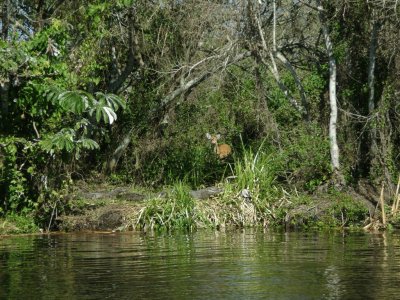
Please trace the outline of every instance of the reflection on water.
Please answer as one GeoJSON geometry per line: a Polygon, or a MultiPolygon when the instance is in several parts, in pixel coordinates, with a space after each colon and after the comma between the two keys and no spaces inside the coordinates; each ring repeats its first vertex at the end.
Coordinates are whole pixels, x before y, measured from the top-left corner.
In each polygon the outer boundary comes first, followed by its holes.
{"type": "Polygon", "coordinates": [[[223,233],[210,231],[201,231],[193,234],[151,235],[141,235],[137,233],[88,233],[35,236],[0,237],[0,299],[288,299],[399,299],[398,285],[400,281],[399,234],[335,233],[279,233],[248,231],[223,233]]]}

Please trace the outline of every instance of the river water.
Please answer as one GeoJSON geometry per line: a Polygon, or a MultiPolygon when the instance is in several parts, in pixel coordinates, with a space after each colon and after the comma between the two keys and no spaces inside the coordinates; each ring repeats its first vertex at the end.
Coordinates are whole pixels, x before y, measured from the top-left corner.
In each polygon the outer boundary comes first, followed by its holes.
{"type": "Polygon", "coordinates": [[[202,231],[190,234],[177,234],[101,233],[87,233],[27,236],[0,237],[0,299],[400,299],[400,235],[395,233],[382,234],[334,232],[325,233],[283,232],[269,232],[244,230],[228,232],[202,231]]]}

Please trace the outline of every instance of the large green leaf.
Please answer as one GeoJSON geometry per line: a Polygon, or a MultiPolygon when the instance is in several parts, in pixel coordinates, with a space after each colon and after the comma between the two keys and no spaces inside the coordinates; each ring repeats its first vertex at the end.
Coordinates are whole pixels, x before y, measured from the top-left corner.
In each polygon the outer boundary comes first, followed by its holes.
{"type": "Polygon", "coordinates": [[[52,153],[56,150],[64,150],[68,152],[72,152],[75,148],[74,144],[74,140],[75,132],[73,129],[69,128],[64,128],[59,132],[42,140],[40,143],[41,147],[46,151],[52,153]]]}
{"type": "Polygon", "coordinates": [[[85,110],[86,112],[87,108],[92,106],[94,101],[94,99],[92,95],[86,92],[80,91],[67,91],[62,93],[61,93],[58,98],[59,98],[59,102],[62,107],[66,110],[68,110],[76,114],[82,114],[85,110]]]}
{"type": "Polygon", "coordinates": [[[89,138],[82,138],[76,142],[79,144],[80,144],[82,148],[91,150],[95,149],[99,149],[100,148],[99,144],[95,141],[89,138]]]}
{"type": "Polygon", "coordinates": [[[110,125],[117,119],[117,115],[116,114],[110,107],[104,106],[99,105],[96,109],[96,118],[98,122],[102,119],[105,120],[103,121],[110,124],[110,125]]]}
{"type": "Polygon", "coordinates": [[[99,92],[98,91],[95,95],[99,102],[103,104],[105,106],[107,106],[111,108],[115,111],[117,111],[120,107],[125,110],[126,106],[125,100],[118,96],[114,94],[106,94],[99,92]]]}

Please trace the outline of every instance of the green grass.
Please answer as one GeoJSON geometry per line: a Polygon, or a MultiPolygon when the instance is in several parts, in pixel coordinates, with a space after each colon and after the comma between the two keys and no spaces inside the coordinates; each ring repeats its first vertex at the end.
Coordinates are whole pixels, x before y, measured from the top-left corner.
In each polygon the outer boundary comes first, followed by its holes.
{"type": "Polygon", "coordinates": [[[238,227],[265,226],[269,224],[271,219],[276,218],[276,205],[280,205],[279,198],[281,194],[274,185],[276,176],[273,155],[263,151],[261,146],[255,153],[250,149],[243,149],[243,154],[241,158],[236,158],[229,168],[232,176],[229,182],[224,182],[224,193],[213,199],[196,201],[190,196],[188,185],[182,182],[175,183],[168,191],[165,197],[150,200],[140,212],[137,227],[145,230],[178,229],[192,230],[196,228],[220,228],[229,226],[238,227]],[[250,198],[245,199],[241,193],[245,189],[250,193],[250,198]]]}
{"type": "Polygon", "coordinates": [[[24,216],[24,215],[10,214],[0,220],[0,234],[15,234],[32,233],[36,233],[40,232],[40,228],[36,225],[33,217],[29,215],[24,216]]]}
{"type": "Polygon", "coordinates": [[[195,201],[190,195],[188,186],[182,182],[177,182],[171,187],[163,198],[155,198],[149,201],[149,202],[145,207],[141,209],[137,223],[138,226],[142,229],[164,229],[168,230],[175,229],[180,229],[193,230],[195,226],[195,218],[194,213],[195,201]]]}

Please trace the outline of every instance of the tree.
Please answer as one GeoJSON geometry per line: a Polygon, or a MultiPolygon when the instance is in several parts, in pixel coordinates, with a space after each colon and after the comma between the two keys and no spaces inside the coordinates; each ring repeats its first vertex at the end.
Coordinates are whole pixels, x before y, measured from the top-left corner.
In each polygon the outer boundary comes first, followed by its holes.
{"type": "Polygon", "coordinates": [[[333,47],[329,32],[326,15],[325,9],[322,5],[320,0],[316,0],[318,14],[321,24],[323,34],[325,42],[329,63],[329,94],[330,112],[329,131],[331,162],[334,172],[338,179],[340,179],[341,183],[344,181],[340,172],[339,153],[339,149],[337,141],[337,121],[338,117],[336,85],[337,85],[337,73],[336,62],[333,51],[333,47]]]}

